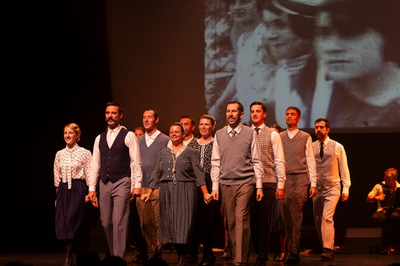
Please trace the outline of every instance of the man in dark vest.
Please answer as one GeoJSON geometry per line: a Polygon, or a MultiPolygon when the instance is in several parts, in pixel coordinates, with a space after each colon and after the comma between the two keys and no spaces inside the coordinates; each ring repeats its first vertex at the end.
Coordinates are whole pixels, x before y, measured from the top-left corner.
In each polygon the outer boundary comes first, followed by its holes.
{"type": "Polygon", "coordinates": [[[282,141],[286,163],[286,181],[284,189],[285,197],[281,201],[281,209],[284,222],[287,239],[288,250],[290,254],[286,262],[288,264],[296,264],[301,261],[299,256],[301,231],[303,216],[303,207],[309,184],[311,182],[311,187],[309,193],[309,197],[313,197],[317,194],[316,183],[316,166],[312,144],[311,136],[307,133],[298,129],[297,125],[301,118],[301,112],[297,107],[291,106],[287,108],[285,118],[288,129],[280,133],[282,141]]]}
{"type": "MultiPolygon", "coordinates": [[[[142,183],[142,194],[146,194],[148,191],[149,182],[154,165],[159,151],[167,146],[169,139],[169,137],[158,130],[157,125],[159,121],[158,113],[154,110],[144,110],[143,117],[143,125],[146,133],[138,138],[142,165],[143,178],[142,183]]],[[[147,253],[150,259],[155,258],[161,258],[163,245],[159,241],[158,233],[159,223],[159,189],[155,189],[148,201],[144,202],[138,198],[136,201],[137,211],[138,211],[142,233],[146,241],[147,247],[147,253]]]]}
{"type": "Polygon", "coordinates": [[[87,198],[95,205],[97,205],[96,187],[100,175],[99,191],[100,219],[106,235],[110,255],[125,258],[129,224],[130,204],[134,197],[141,195],[141,184],[142,178],[141,161],[138,142],[133,132],[127,130],[120,125],[120,120],[123,116],[122,108],[118,103],[109,102],[106,106],[105,118],[108,125],[107,130],[96,137],[93,150],[93,158],[88,179],[89,191],[87,198]]]}
{"type": "Polygon", "coordinates": [[[320,118],[315,121],[315,134],[318,140],[313,143],[313,147],[317,170],[317,193],[313,200],[313,208],[315,225],[319,236],[320,241],[323,247],[323,251],[321,258],[323,261],[334,260],[334,252],[333,252],[335,233],[333,217],[335,212],[336,206],[340,197],[341,186],[340,184],[342,181],[342,201],[347,201],[349,194],[349,188],[351,184],[349,171],[347,163],[347,157],[343,145],[329,138],[328,134],[330,130],[330,125],[327,119],[320,118]]]}
{"type": "Polygon", "coordinates": [[[244,115],[243,106],[240,102],[232,101],[226,106],[226,115],[228,126],[217,131],[215,136],[211,162],[212,168],[211,172],[212,186],[212,196],[214,200],[219,200],[219,186],[221,183],[221,189],[223,209],[227,220],[229,238],[231,242],[232,254],[234,258],[234,265],[245,265],[249,258],[250,250],[250,206],[251,198],[254,194],[256,188],[256,200],[261,201],[263,194],[262,184],[263,172],[263,168],[259,154],[259,148],[255,131],[241,123],[241,119],[244,115]]]}
{"type": "Polygon", "coordinates": [[[267,108],[262,102],[253,102],[250,106],[250,115],[252,122],[252,127],[256,132],[260,150],[260,156],[263,166],[264,171],[263,184],[263,190],[264,196],[261,201],[254,203],[251,214],[251,233],[256,253],[257,253],[257,260],[254,266],[261,266],[265,265],[268,258],[270,235],[269,217],[274,203],[274,198],[280,200],[284,198],[284,187],[286,178],[285,169],[285,161],[282,143],[279,133],[271,129],[263,123],[267,115],[267,108]]]}

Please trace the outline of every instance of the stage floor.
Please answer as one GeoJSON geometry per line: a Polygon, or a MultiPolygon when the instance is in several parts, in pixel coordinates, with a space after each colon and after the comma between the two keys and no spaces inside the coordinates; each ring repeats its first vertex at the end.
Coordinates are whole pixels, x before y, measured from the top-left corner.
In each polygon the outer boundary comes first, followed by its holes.
{"type": "MultiPolygon", "coordinates": [[[[329,266],[333,265],[348,266],[359,266],[372,265],[377,266],[396,265],[400,265],[400,255],[398,254],[387,255],[373,254],[335,254],[335,261],[326,262],[322,262],[319,254],[313,254],[305,252],[300,253],[301,262],[297,265],[312,266],[329,266]]],[[[55,253],[12,253],[0,254],[0,265],[5,265],[11,261],[17,261],[23,264],[30,264],[34,266],[61,266],[64,262],[64,254],[59,252],[55,253]]],[[[162,258],[167,261],[169,265],[175,265],[177,260],[177,254],[173,251],[165,251],[162,258]]],[[[217,257],[215,265],[232,265],[232,261],[227,261],[221,258],[222,252],[219,251],[215,253],[217,257]]],[[[133,264],[132,259],[135,254],[135,250],[128,250],[126,260],[128,266],[140,264],[133,264]]],[[[252,254],[247,265],[252,266],[256,259],[256,255],[252,254]]],[[[284,263],[280,263],[268,260],[267,265],[284,265],[284,263]]],[[[105,254],[100,252],[100,258],[103,258],[105,254]]],[[[199,259],[201,259],[201,254],[199,254],[199,259]]],[[[270,257],[271,259],[273,257],[272,253],[270,257]]]]}

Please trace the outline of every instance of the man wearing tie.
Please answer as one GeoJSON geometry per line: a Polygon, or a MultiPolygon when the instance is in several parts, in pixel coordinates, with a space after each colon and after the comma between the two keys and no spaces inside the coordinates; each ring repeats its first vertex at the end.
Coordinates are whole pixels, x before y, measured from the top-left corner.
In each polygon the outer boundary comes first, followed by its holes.
{"type": "Polygon", "coordinates": [[[261,266],[265,265],[268,258],[270,236],[269,217],[275,199],[280,200],[284,198],[284,187],[286,178],[285,169],[285,161],[282,143],[280,136],[276,131],[272,130],[264,124],[264,120],[267,115],[267,108],[262,102],[253,102],[250,106],[250,114],[252,122],[252,127],[256,132],[260,150],[260,156],[264,171],[263,184],[263,192],[264,196],[261,201],[254,203],[251,214],[251,233],[255,249],[257,256],[257,260],[254,266],[261,266]]]}
{"type": "Polygon", "coordinates": [[[125,258],[129,223],[130,207],[130,202],[136,196],[141,196],[141,183],[142,179],[141,160],[139,149],[138,141],[133,132],[127,130],[120,125],[120,120],[123,116],[122,108],[118,103],[109,102],[106,106],[105,119],[108,125],[107,130],[96,137],[93,150],[93,157],[88,178],[89,192],[87,198],[92,204],[97,205],[96,187],[100,175],[99,189],[100,195],[99,202],[101,223],[104,229],[109,249],[109,255],[125,258]]]}
{"type": "Polygon", "coordinates": [[[323,247],[323,252],[320,258],[324,261],[330,261],[334,260],[334,254],[333,250],[335,233],[333,217],[335,212],[336,206],[340,197],[340,183],[342,180],[342,201],[347,201],[349,194],[349,188],[351,184],[349,171],[347,163],[347,157],[343,145],[329,138],[328,134],[330,130],[329,120],[320,118],[315,121],[315,134],[318,140],[313,143],[313,148],[317,169],[317,193],[313,200],[313,208],[315,225],[319,236],[320,241],[323,247]]]}
{"type": "Polygon", "coordinates": [[[232,253],[234,257],[234,265],[245,265],[249,258],[250,250],[250,202],[256,188],[256,200],[261,201],[263,194],[262,184],[263,174],[263,168],[259,154],[259,148],[255,131],[241,123],[241,119],[244,115],[243,106],[240,102],[233,101],[228,103],[226,110],[226,117],[228,122],[228,126],[217,131],[215,135],[211,161],[212,196],[214,200],[219,200],[219,186],[221,183],[221,189],[223,209],[227,220],[229,238],[231,242],[232,253]]]}

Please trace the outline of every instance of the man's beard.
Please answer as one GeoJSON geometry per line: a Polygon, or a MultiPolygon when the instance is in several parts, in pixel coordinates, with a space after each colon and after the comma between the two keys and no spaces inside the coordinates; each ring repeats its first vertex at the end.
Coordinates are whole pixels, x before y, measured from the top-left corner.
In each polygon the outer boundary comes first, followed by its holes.
{"type": "Polygon", "coordinates": [[[325,137],[326,136],[321,133],[317,133],[316,136],[317,139],[319,140],[323,140],[325,137]]]}

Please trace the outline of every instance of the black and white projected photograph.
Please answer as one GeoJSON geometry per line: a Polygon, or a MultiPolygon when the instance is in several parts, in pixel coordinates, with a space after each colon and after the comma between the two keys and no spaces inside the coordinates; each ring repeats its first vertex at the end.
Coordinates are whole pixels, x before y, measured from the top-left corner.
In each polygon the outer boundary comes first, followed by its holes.
{"type": "Polygon", "coordinates": [[[399,1],[343,0],[205,0],[205,99],[208,112],[219,120],[224,119],[226,103],[232,100],[240,101],[244,105],[245,113],[242,122],[250,124],[249,105],[255,101],[262,101],[267,107],[266,125],[277,123],[285,127],[285,111],[288,106],[297,106],[302,112],[299,128],[314,128],[314,121],[320,117],[327,118],[336,132],[391,132],[400,130],[400,29],[393,25],[400,25],[399,8],[399,1]]]}

